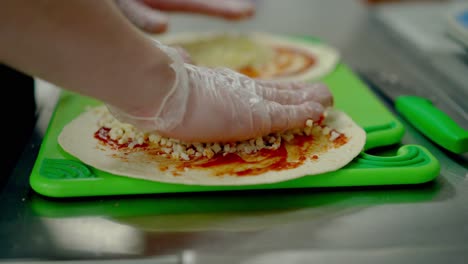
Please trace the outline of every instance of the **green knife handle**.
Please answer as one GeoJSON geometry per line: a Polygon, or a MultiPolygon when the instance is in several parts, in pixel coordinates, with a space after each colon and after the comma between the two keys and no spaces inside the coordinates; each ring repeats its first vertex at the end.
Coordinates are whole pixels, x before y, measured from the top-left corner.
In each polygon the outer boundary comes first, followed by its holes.
{"type": "Polygon", "coordinates": [[[435,106],[427,99],[415,96],[401,96],[396,98],[395,103],[396,110],[414,126],[426,136],[439,145],[452,152],[460,154],[468,151],[468,131],[459,126],[457,123],[446,114],[435,106]]]}

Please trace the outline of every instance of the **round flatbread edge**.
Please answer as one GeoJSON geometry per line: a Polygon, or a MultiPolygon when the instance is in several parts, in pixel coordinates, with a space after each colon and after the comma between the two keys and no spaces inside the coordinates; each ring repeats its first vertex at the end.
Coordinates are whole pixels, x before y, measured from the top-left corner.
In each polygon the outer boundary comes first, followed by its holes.
{"type": "Polygon", "coordinates": [[[274,80],[289,81],[315,81],[327,75],[335,70],[340,60],[340,54],[337,49],[329,45],[319,42],[309,42],[291,37],[283,36],[260,32],[251,32],[247,33],[237,32],[183,32],[177,33],[169,34],[153,38],[168,45],[176,45],[183,43],[207,39],[219,35],[244,35],[248,36],[254,40],[270,45],[298,48],[306,51],[314,56],[317,62],[308,70],[299,74],[291,76],[274,78],[274,80]]]}
{"type": "Polygon", "coordinates": [[[209,186],[266,184],[289,180],[309,175],[314,175],[337,170],[345,166],[361,152],[365,143],[366,137],[364,130],[360,127],[348,116],[344,112],[334,109],[329,111],[326,120],[327,126],[345,134],[348,139],[347,143],[337,148],[333,148],[323,153],[318,153],[319,158],[315,160],[309,159],[297,168],[277,171],[270,171],[257,175],[250,176],[246,175],[242,177],[235,175],[214,176],[204,169],[191,169],[180,172],[176,177],[172,172],[160,170],[158,164],[150,163],[142,157],[143,153],[137,153],[133,155],[128,155],[128,159],[124,161],[114,157],[119,154],[117,150],[102,147],[93,135],[98,129],[98,115],[93,111],[86,111],[73,120],[63,128],[58,138],[58,143],[65,151],[88,165],[100,170],[119,176],[142,179],[159,182],[193,185],[204,185],[209,186]]]}

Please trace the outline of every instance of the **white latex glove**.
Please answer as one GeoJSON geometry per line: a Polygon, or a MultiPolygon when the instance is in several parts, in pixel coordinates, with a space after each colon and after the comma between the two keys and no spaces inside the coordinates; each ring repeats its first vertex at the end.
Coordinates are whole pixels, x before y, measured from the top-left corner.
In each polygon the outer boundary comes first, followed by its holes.
{"type": "Polygon", "coordinates": [[[214,17],[219,17],[228,20],[241,20],[250,17],[254,14],[255,8],[253,1],[249,0],[162,0],[115,0],[117,5],[131,22],[139,28],[150,33],[161,33],[167,30],[169,19],[166,12],[180,12],[201,14],[214,17]]]}
{"type": "Polygon", "coordinates": [[[137,110],[123,111],[115,107],[108,105],[110,111],[120,121],[132,124],[146,131],[156,131],[161,135],[189,142],[221,142],[243,140],[265,135],[294,128],[304,127],[307,119],[318,120],[326,107],[330,106],[334,103],[332,96],[326,85],[294,82],[283,82],[261,81],[255,80],[226,68],[213,69],[191,65],[183,62],[182,56],[174,49],[156,42],[157,46],[166,53],[172,61],[171,67],[175,73],[175,78],[171,87],[154,87],[155,94],[161,94],[161,89],[166,90],[164,98],[154,98],[154,105],[144,106],[137,110]]]}

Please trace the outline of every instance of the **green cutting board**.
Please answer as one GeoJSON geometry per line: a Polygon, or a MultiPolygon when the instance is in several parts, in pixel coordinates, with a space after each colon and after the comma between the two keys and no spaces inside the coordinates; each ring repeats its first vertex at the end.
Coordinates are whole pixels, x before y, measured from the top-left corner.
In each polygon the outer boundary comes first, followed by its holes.
{"type": "MultiPolygon", "coordinates": [[[[87,107],[101,105],[99,101],[66,91],[62,91],[42,143],[30,177],[30,185],[37,193],[52,197],[74,197],[166,193],[198,192],[213,191],[319,187],[368,186],[406,184],[418,184],[430,181],[439,175],[440,165],[436,158],[426,149],[417,145],[408,145],[400,147],[394,155],[376,156],[364,152],[369,149],[398,144],[405,133],[404,127],[359,78],[344,64],[340,63],[334,71],[320,80],[328,85],[334,96],[336,108],[343,110],[351,116],[367,133],[366,145],[363,152],[345,167],[337,171],[271,184],[236,186],[205,186],[174,184],[150,181],[111,174],[88,166],[63,151],[57,142],[57,138],[63,127],[84,111],[87,107]]],[[[317,41],[313,39],[302,38],[301,41],[317,41]]]]}

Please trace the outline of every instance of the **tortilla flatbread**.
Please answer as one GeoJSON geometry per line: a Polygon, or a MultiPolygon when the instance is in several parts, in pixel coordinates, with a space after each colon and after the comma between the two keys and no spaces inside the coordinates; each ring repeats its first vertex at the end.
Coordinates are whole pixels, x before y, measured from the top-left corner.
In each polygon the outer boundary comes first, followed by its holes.
{"type": "Polygon", "coordinates": [[[204,156],[189,160],[176,159],[164,154],[165,147],[143,141],[133,145],[123,144],[119,145],[106,138],[106,128],[100,125],[100,112],[108,110],[103,106],[98,106],[82,113],[63,128],[58,138],[59,145],[67,152],[83,162],[97,169],[117,175],[161,182],[194,185],[247,185],[272,183],[289,180],[308,175],[314,175],[340,169],[347,164],[360,153],[365,143],[366,133],[352,119],[343,112],[336,109],[327,110],[320,125],[315,126],[308,135],[300,134],[290,141],[283,140],[277,149],[265,148],[253,153],[219,153],[209,157],[204,156]]]}
{"type": "Polygon", "coordinates": [[[298,39],[257,32],[247,33],[205,32],[198,32],[194,33],[187,33],[169,34],[156,39],[165,44],[184,48],[191,56],[194,64],[209,67],[227,67],[253,78],[269,80],[292,80],[309,81],[316,80],[332,72],[336,67],[339,61],[339,53],[335,48],[320,42],[305,41],[298,39]]]}

